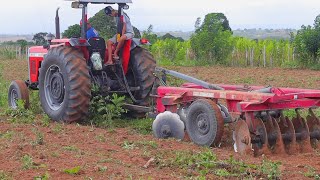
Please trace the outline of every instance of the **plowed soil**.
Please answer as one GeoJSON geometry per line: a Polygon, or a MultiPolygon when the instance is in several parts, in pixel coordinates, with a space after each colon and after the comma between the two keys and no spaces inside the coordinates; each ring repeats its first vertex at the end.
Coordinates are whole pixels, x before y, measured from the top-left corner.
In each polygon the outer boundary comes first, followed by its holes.
{"type": "MultiPolygon", "coordinates": [[[[152,134],[142,135],[130,128],[120,128],[111,130],[76,124],[67,125],[63,124],[51,123],[48,127],[44,127],[39,124],[13,124],[6,121],[7,117],[0,116],[0,179],[4,174],[15,179],[30,179],[47,174],[53,179],[154,179],[184,179],[188,176],[195,175],[200,172],[189,172],[179,167],[161,165],[167,160],[174,159],[174,151],[190,151],[195,154],[205,151],[203,147],[199,147],[188,141],[164,140],[155,139],[152,134]],[[64,171],[80,166],[80,171],[74,174],[69,174],[64,171]],[[27,166],[25,158],[32,157],[32,163],[27,166]],[[151,158],[156,158],[149,165],[145,166],[151,158]],[[44,137],[39,142],[39,132],[44,137]]],[[[320,71],[276,69],[246,68],[234,68],[214,66],[215,67],[167,67],[212,83],[262,85],[316,89],[320,89],[320,71]]],[[[314,150],[309,153],[297,153],[293,155],[279,154],[265,155],[268,160],[280,162],[281,179],[306,179],[320,173],[320,150],[314,150]]],[[[227,127],[221,146],[212,150],[219,160],[229,159],[231,155],[237,160],[250,164],[261,164],[263,157],[241,156],[233,151],[231,130],[227,127]]],[[[28,71],[26,61],[0,61],[3,66],[2,76],[5,80],[10,81],[16,79],[26,79],[28,71]]],[[[209,174],[206,178],[211,179],[223,178],[209,174]]]]}

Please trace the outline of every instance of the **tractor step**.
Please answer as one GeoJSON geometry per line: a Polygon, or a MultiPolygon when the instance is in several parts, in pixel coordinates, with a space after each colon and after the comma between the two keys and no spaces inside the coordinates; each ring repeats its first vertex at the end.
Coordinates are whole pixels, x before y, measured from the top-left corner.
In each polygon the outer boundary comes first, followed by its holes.
{"type": "Polygon", "coordinates": [[[124,104],[123,106],[124,108],[132,111],[141,112],[148,113],[153,111],[153,108],[145,106],[142,106],[130,104],[124,104]]]}

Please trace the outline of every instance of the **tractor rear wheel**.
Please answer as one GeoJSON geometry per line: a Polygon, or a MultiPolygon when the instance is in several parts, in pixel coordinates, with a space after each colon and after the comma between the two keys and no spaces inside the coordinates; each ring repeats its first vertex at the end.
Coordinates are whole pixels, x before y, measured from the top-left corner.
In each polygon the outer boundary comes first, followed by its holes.
{"type": "MultiPolygon", "coordinates": [[[[156,62],[153,57],[149,51],[145,49],[140,47],[137,47],[131,51],[131,55],[130,60],[128,72],[126,76],[131,87],[139,87],[139,90],[135,91],[133,94],[134,97],[138,102],[133,103],[136,105],[145,106],[149,106],[151,101],[151,99],[149,96],[152,90],[155,80],[154,71],[155,73],[156,62]]],[[[131,115],[135,117],[141,117],[145,116],[145,113],[137,111],[133,112],[130,112],[130,116],[131,115]]]]}
{"type": "Polygon", "coordinates": [[[60,46],[50,49],[41,65],[39,77],[39,82],[40,98],[42,107],[45,112],[52,120],[69,123],[82,120],[87,116],[88,112],[91,94],[91,83],[89,73],[89,69],[81,52],[71,47],[60,46]]]}

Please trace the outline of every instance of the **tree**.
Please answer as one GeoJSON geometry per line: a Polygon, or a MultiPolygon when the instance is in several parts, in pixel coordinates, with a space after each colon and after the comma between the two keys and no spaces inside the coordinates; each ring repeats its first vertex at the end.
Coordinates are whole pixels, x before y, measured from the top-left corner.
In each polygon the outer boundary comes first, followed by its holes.
{"type": "Polygon", "coordinates": [[[36,42],[34,43],[37,45],[42,45],[46,44],[46,40],[45,38],[48,33],[44,32],[40,32],[34,35],[32,40],[36,42]]]}
{"type": "Polygon", "coordinates": [[[307,62],[311,60],[312,64],[318,61],[318,58],[320,54],[320,15],[318,15],[315,19],[313,27],[309,25],[310,26],[305,26],[303,25],[300,30],[299,29],[295,38],[294,43],[296,50],[300,57],[303,61],[307,62]]]}
{"type": "MultiPolygon", "coordinates": [[[[114,36],[117,32],[117,26],[114,18],[106,15],[104,11],[104,9],[102,9],[92,17],[89,20],[89,21],[94,28],[98,31],[100,36],[106,39],[108,39],[114,36]]],[[[135,35],[134,37],[139,38],[141,37],[140,31],[135,27],[133,25],[133,28],[135,35]]]]}
{"type": "Polygon", "coordinates": [[[191,46],[195,54],[198,59],[204,60],[209,63],[225,63],[231,52],[233,48],[233,41],[231,29],[229,26],[229,22],[224,14],[220,13],[211,13],[206,15],[204,20],[200,28],[196,30],[195,34],[191,38],[191,46]]]}
{"type": "Polygon", "coordinates": [[[80,37],[81,35],[81,29],[79,24],[74,24],[76,25],[69,26],[68,29],[63,32],[62,35],[65,38],[80,37]]]}
{"type": "Polygon", "coordinates": [[[22,39],[19,40],[18,39],[16,43],[20,46],[23,53],[25,53],[27,45],[28,45],[28,42],[26,40],[22,39]]]}
{"type": "Polygon", "coordinates": [[[145,31],[143,33],[142,37],[148,39],[151,44],[153,44],[158,40],[158,36],[157,35],[153,33],[153,25],[149,25],[148,29],[145,31]]]}
{"type": "MultiPolygon", "coordinates": [[[[99,32],[99,36],[104,38],[106,40],[114,36],[117,32],[117,26],[115,21],[113,17],[107,16],[104,11],[104,9],[102,9],[92,17],[89,20],[90,24],[99,32]]],[[[81,33],[81,28],[79,24],[74,24],[76,25],[69,26],[67,30],[64,33],[63,31],[63,36],[68,37],[66,38],[75,37],[80,37],[81,33]]],[[[141,35],[139,30],[135,27],[133,27],[133,28],[135,35],[134,37],[139,38],[141,38],[141,35]]]]}
{"type": "MultiPolygon", "coordinates": [[[[197,30],[197,31],[201,31],[205,30],[210,31],[216,31],[220,29],[222,26],[222,30],[225,31],[232,31],[229,25],[229,22],[226,16],[222,13],[210,13],[206,15],[204,20],[201,26],[197,30]]],[[[198,19],[197,20],[198,22],[198,19]]]]}
{"type": "Polygon", "coordinates": [[[200,27],[201,23],[201,19],[199,16],[196,21],[194,27],[195,25],[195,30],[197,31],[200,27]]]}

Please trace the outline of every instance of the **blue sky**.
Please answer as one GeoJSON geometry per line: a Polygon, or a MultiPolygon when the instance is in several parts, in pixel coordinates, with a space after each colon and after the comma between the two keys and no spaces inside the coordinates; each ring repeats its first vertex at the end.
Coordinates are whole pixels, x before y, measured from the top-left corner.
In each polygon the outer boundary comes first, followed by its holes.
{"type": "MultiPolygon", "coordinates": [[[[320,0],[223,0],[200,0],[196,1],[186,0],[133,0],[133,4],[131,4],[128,13],[131,19],[133,25],[142,30],[146,29],[151,23],[154,27],[154,31],[189,31],[193,30],[195,21],[197,17],[204,17],[207,13],[214,12],[222,12],[227,16],[233,29],[242,28],[298,28],[303,24],[307,25],[312,24],[314,19],[320,12],[320,0]]],[[[59,0],[44,0],[6,1],[1,2],[2,6],[0,13],[0,34],[25,34],[41,32],[54,32],[54,20],[56,7],[60,7],[61,31],[65,30],[68,26],[79,22],[81,18],[81,10],[70,9],[70,2],[59,0]]],[[[89,16],[93,16],[97,11],[105,7],[103,5],[89,5],[89,16]]]]}

